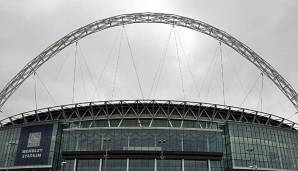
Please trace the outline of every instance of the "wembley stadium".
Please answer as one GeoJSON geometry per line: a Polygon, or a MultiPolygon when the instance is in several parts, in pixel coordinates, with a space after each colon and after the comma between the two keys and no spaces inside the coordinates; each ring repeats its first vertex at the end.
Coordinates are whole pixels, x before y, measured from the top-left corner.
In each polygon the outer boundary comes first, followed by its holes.
{"type": "MultiPolygon", "coordinates": [[[[211,103],[157,99],[147,100],[111,100],[69,104],[39,109],[10,116],[0,121],[0,170],[15,171],[21,170],[48,171],[52,170],[75,171],[222,171],[227,170],[240,171],[251,170],[274,171],[291,171],[298,170],[298,125],[293,121],[271,114],[239,107],[211,103]]],[[[298,97],[294,89],[265,61],[244,44],[226,33],[203,22],[171,14],[151,13],[138,13],[117,16],[95,22],[74,31],[67,35],[50,46],[23,68],[21,72],[10,81],[0,94],[0,108],[20,85],[44,63],[59,52],[65,47],[90,34],[111,27],[135,23],[161,23],[180,26],[193,29],[208,35],[226,44],[255,64],[263,73],[271,79],[290,100],[295,107],[297,107],[298,97]]]]}
{"type": "Polygon", "coordinates": [[[16,170],[20,168],[31,170],[55,170],[62,167],[66,170],[148,170],[196,170],[213,170],[218,171],[227,169],[240,170],[251,170],[250,166],[257,166],[259,170],[297,170],[298,134],[296,128],[297,124],[277,116],[241,108],[220,105],[195,102],[176,101],[140,100],[131,101],[106,101],[74,104],[37,110],[16,115],[1,121],[1,170],[16,170]]]}

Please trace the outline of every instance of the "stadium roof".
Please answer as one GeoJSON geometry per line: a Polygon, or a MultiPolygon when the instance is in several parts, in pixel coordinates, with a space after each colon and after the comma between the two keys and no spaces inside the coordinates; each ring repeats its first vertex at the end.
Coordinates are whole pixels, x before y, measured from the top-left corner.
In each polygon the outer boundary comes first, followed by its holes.
{"type": "Polygon", "coordinates": [[[106,127],[122,127],[128,122],[135,123],[135,126],[144,127],[154,127],[156,121],[160,121],[168,124],[168,127],[184,127],[182,122],[194,122],[196,128],[200,128],[204,122],[210,122],[222,124],[229,121],[247,123],[264,125],[292,129],[297,129],[298,127],[297,123],[275,115],[248,109],[224,105],[198,102],[167,100],[114,100],[110,101],[103,101],[79,103],[57,106],[35,110],[14,115],[0,121],[0,127],[4,127],[45,122],[66,122],[70,123],[81,122],[85,122],[89,124],[87,127],[96,127],[96,121],[106,121],[106,127]]]}

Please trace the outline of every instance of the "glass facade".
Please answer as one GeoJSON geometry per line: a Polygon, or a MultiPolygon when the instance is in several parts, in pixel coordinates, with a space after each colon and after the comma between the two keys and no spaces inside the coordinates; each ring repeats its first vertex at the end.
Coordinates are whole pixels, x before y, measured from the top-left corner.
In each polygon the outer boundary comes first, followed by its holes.
{"type": "Polygon", "coordinates": [[[208,161],[204,161],[192,160],[185,160],[184,167],[185,169],[183,170],[188,171],[206,171],[210,170],[208,168],[208,161]]]}
{"type": "Polygon", "coordinates": [[[19,128],[10,128],[6,129],[0,129],[0,150],[1,148],[0,157],[0,168],[11,167],[14,165],[15,155],[16,157],[17,146],[19,139],[21,129],[19,128]]]}
{"type": "MultiPolygon", "coordinates": [[[[296,130],[283,129],[261,125],[232,122],[228,122],[220,128],[214,129],[173,128],[135,128],[131,127],[123,128],[119,127],[109,128],[100,127],[96,128],[64,128],[64,130],[58,129],[58,124],[55,124],[49,158],[49,164],[57,163],[65,171],[126,171],[214,171],[218,171],[240,169],[251,169],[252,166],[259,169],[268,170],[272,169],[283,170],[298,170],[298,135],[296,130]],[[139,158],[131,157],[105,158],[104,155],[95,158],[81,159],[70,159],[62,160],[62,152],[88,152],[92,151],[123,151],[156,152],[157,156],[153,157],[152,156],[139,158]],[[177,153],[181,152],[192,152],[223,153],[222,160],[196,159],[184,158],[182,153],[180,158],[173,159],[160,156],[162,152],[170,152],[168,151],[177,153]]],[[[6,168],[14,168],[14,164],[21,130],[21,127],[13,127],[0,129],[0,170],[6,170],[6,168]]]]}
{"type": "Polygon", "coordinates": [[[153,159],[129,159],[129,170],[132,171],[154,171],[155,165],[155,160],[153,159]]]}
{"type": "MultiPolygon", "coordinates": [[[[192,152],[223,152],[224,147],[223,130],[190,129],[156,128],[157,129],[141,128],[109,128],[87,129],[70,129],[64,130],[63,137],[63,152],[71,152],[106,151],[106,154],[113,150],[126,151],[143,151],[147,152],[151,151],[165,152],[169,151],[174,152],[181,152],[185,151],[192,152]]],[[[76,161],[72,160],[66,160],[65,170],[73,171],[75,167],[77,171],[84,170],[85,167],[89,167],[90,170],[127,171],[180,171],[209,171],[211,168],[215,171],[223,170],[223,162],[214,160],[186,159],[184,160],[182,156],[177,159],[173,159],[163,158],[159,155],[155,157],[143,157],[142,159],[138,158],[129,157],[122,159],[106,159],[103,155],[101,158],[94,160],[93,159],[87,160],[77,159],[76,161]],[[104,168],[106,164],[108,168],[104,168]]]]}
{"type": "Polygon", "coordinates": [[[167,151],[182,151],[205,152],[223,152],[223,131],[218,130],[214,131],[199,130],[167,129],[131,129],[118,128],[114,129],[95,129],[65,130],[63,136],[63,151],[90,151],[107,150],[105,149],[114,150],[130,150],[153,151],[160,151],[161,149],[167,151]],[[165,141],[161,143],[160,140],[165,141]]]}
{"type": "Polygon", "coordinates": [[[247,168],[253,166],[259,168],[268,168],[284,170],[298,170],[298,136],[297,131],[293,131],[285,129],[279,129],[277,128],[259,125],[229,122],[226,130],[228,134],[226,137],[226,141],[228,149],[228,157],[231,161],[234,168],[247,168]]]}
{"type": "MultiPolygon", "coordinates": [[[[78,160],[77,163],[77,171],[98,171],[99,166],[100,162],[99,160],[78,160]]],[[[69,168],[68,170],[73,170],[73,168],[69,168]]]]}
{"type": "MultiPolygon", "coordinates": [[[[50,150],[49,159],[49,164],[55,168],[54,162],[61,166],[57,166],[65,171],[174,171],[214,171],[251,169],[253,166],[259,170],[298,170],[298,136],[297,131],[261,125],[232,122],[227,122],[226,124],[215,129],[181,128],[173,128],[161,127],[153,128],[121,127],[107,128],[103,127],[91,128],[69,128],[59,129],[57,124],[55,124],[50,150]],[[77,152],[76,154],[87,152],[95,152],[97,151],[106,152],[107,156],[110,151],[117,151],[156,152],[154,156],[131,157],[131,156],[120,157],[112,158],[99,155],[97,157],[85,158],[63,159],[62,152],[77,152]],[[210,153],[223,153],[222,160],[214,159],[209,159],[191,158],[184,156],[184,152],[210,153]],[[161,155],[167,152],[177,153],[176,158],[168,158],[161,155]]],[[[0,170],[6,170],[6,168],[14,168],[14,164],[22,127],[0,128],[0,170]]]]}
{"type": "Polygon", "coordinates": [[[207,160],[172,160],[164,159],[166,160],[156,159],[106,159],[108,160],[102,159],[96,160],[77,160],[75,165],[75,160],[66,160],[66,163],[64,167],[64,171],[74,171],[74,167],[76,171],[106,171],[183,171],[181,170],[188,171],[209,171],[209,169],[213,171],[219,171],[223,170],[222,166],[220,161],[210,161],[210,167],[207,160]],[[107,168],[104,166],[107,165],[107,168]]]}
{"type": "MultiPolygon", "coordinates": [[[[173,114],[168,116],[176,118],[149,118],[146,113],[146,118],[137,118],[133,116],[121,119],[93,119],[88,118],[79,120],[73,112],[74,119],[68,122],[64,120],[49,122],[42,124],[28,124],[0,127],[0,171],[18,169],[24,167],[36,170],[53,171],[57,170],[70,171],[182,171],[228,171],[251,170],[255,169],[266,171],[298,171],[298,131],[276,121],[266,125],[270,121],[260,117],[258,123],[250,123],[234,121],[223,121],[216,118],[215,114],[211,117],[205,116],[197,120],[186,118],[178,119],[173,114]],[[23,145],[27,150],[33,144],[42,144],[41,130],[45,130],[46,142],[50,142],[49,148],[45,148],[49,152],[44,164],[38,164],[20,165],[16,164],[24,150],[23,145]],[[45,128],[52,124],[50,131],[45,128]]],[[[198,110],[189,114],[204,116],[202,111],[198,110]]],[[[241,119],[241,114],[235,115],[235,119],[241,119]]],[[[254,119],[253,115],[248,115],[246,119],[254,119]]],[[[215,112],[215,107],[205,112],[215,112]]],[[[231,116],[225,116],[221,113],[221,118],[227,118],[231,116]]],[[[36,149],[40,149],[42,145],[37,145],[36,149]]]]}

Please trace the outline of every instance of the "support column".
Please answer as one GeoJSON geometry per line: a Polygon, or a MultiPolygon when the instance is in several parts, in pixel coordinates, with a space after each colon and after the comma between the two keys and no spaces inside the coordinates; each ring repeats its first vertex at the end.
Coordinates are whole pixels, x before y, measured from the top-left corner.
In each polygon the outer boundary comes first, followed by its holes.
{"type": "Polygon", "coordinates": [[[185,166],[184,159],[182,159],[182,171],[186,170],[185,169],[185,166]]]}
{"type": "Polygon", "coordinates": [[[157,159],[155,157],[154,162],[154,171],[157,171],[157,159]]]}
{"type": "Polygon", "coordinates": [[[100,148],[102,152],[103,150],[103,134],[101,137],[101,148],[100,148]]]}
{"type": "MultiPolygon", "coordinates": [[[[278,154],[279,163],[281,167],[281,169],[285,168],[283,167],[283,163],[281,157],[281,153],[280,148],[277,148],[278,154]]],[[[275,135],[276,143],[275,145],[276,147],[279,146],[279,141],[278,136],[275,135]]],[[[255,165],[257,165],[256,162],[257,164],[256,160],[257,159],[253,159],[255,160],[255,165]]],[[[255,158],[255,156],[253,157],[255,158]]]]}
{"type": "Polygon", "coordinates": [[[129,171],[129,158],[127,158],[126,171],[129,171]]]}
{"type": "Polygon", "coordinates": [[[102,159],[100,159],[99,167],[99,171],[102,171],[102,159]]]}
{"type": "Polygon", "coordinates": [[[181,142],[181,150],[184,151],[184,140],[182,135],[181,142]]]}
{"type": "MultiPolygon", "coordinates": [[[[209,135],[207,135],[207,145],[206,143],[207,147],[207,152],[210,152],[210,148],[209,139],[209,135]]],[[[210,160],[207,161],[208,171],[211,171],[211,164],[210,160]]]]}
{"type": "Polygon", "coordinates": [[[77,159],[74,159],[74,164],[73,171],[76,171],[77,169],[77,159]]]}
{"type": "Polygon", "coordinates": [[[208,162],[208,171],[211,171],[211,163],[209,159],[208,162]]]}

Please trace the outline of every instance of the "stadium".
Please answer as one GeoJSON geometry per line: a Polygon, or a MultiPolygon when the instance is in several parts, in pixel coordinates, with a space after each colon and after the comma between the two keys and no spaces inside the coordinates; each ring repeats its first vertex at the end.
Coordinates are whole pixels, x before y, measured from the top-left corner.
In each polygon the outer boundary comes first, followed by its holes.
{"type": "MultiPolygon", "coordinates": [[[[17,114],[4,119],[0,121],[0,170],[24,170],[45,171],[52,170],[75,171],[190,171],[256,170],[271,171],[298,170],[298,125],[290,120],[270,114],[248,109],[224,105],[199,102],[151,99],[153,100],[115,100],[80,103],[50,107],[17,114]]],[[[88,35],[101,30],[116,26],[135,23],[161,23],[180,26],[193,29],[208,35],[228,45],[243,56],[250,60],[274,82],[297,108],[298,96],[294,89],[270,65],[244,44],[226,33],[214,27],[199,21],[171,14],[151,13],[137,13],[117,16],[95,22],[74,31],[57,41],[26,65],[20,73],[12,79],[2,91],[0,95],[1,107],[25,79],[35,72],[40,66],[67,46],[88,35]]]]}

